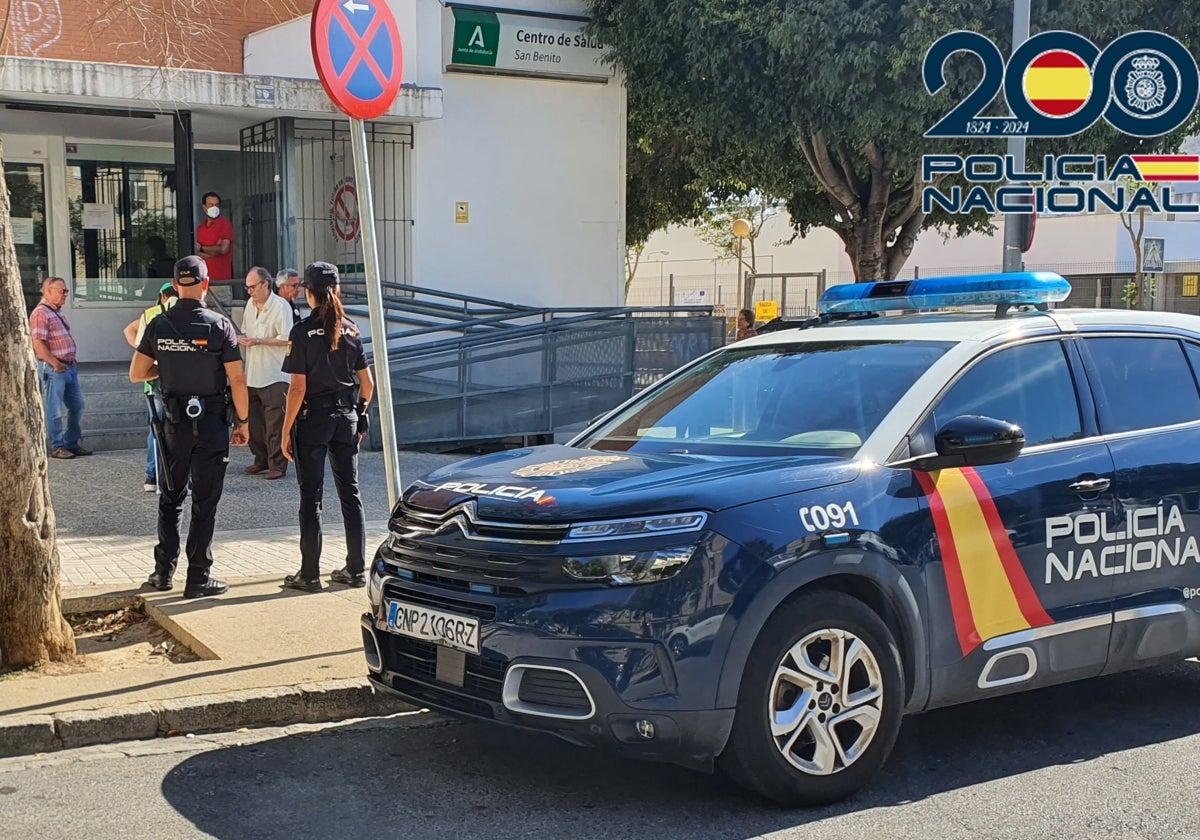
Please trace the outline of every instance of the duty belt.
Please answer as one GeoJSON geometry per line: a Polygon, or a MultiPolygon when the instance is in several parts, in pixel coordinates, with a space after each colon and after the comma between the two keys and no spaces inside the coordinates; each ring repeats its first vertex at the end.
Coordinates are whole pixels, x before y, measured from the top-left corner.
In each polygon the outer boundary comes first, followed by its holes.
{"type": "Polygon", "coordinates": [[[185,419],[195,421],[209,411],[224,412],[228,403],[224,395],[214,395],[204,396],[171,394],[164,396],[163,401],[167,420],[173,423],[182,423],[185,419]]]}
{"type": "Polygon", "coordinates": [[[348,389],[344,391],[329,393],[305,398],[304,403],[305,407],[312,409],[341,407],[348,408],[353,408],[353,389],[348,389]]]}

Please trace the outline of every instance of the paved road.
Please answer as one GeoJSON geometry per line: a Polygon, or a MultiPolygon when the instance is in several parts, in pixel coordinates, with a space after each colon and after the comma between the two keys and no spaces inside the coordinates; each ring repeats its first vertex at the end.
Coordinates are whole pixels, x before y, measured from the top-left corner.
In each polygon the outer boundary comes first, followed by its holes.
{"type": "Polygon", "coordinates": [[[1071,838],[1200,838],[1200,664],[1188,663],[935,712],[908,721],[885,775],[857,799],[836,807],[807,811],[784,811],[742,794],[720,780],[668,766],[632,763],[546,738],[420,715],[380,722],[274,730],[93,748],[39,758],[0,760],[0,815],[6,836],[47,838],[322,838],[337,837],[630,839],[713,838],[1071,838]]]}

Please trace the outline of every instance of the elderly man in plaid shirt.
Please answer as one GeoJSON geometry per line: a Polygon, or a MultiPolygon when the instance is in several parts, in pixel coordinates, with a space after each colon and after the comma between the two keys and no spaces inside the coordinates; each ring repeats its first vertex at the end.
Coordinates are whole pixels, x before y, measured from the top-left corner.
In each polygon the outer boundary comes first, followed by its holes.
{"type": "Polygon", "coordinates": [[[39,361],[39,379],[41,383],[52,458],[68,459],[93,453],[81,446],[81,421],[84,405],[76,364],[76,344],[70,333],[70,327],[62,311],[69,292],[63,278],[49,277],[42,283],[43,296],[30,315],[30,326],[35,354],[39,361]],[[62,415],[65,410],[67,417],[65,432],[62,415]]]}

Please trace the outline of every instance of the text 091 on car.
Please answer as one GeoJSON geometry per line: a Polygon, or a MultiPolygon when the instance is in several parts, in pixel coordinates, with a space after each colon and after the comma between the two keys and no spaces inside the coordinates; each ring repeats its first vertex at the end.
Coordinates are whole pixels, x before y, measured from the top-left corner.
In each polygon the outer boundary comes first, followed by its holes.
{"type": "Polygon", "coordinates": [[[1200,651],[1200,318],[1171,313],[1057,308],[1071,287],[1054,273],[1012,274],[841,285],[824,292],[817,317],[771,324],[763,334],[702,356],[597,420],[568,444],[503,451],[444,467],[405,488],[372,565],[362,632],[370,682],[415,704],[704,770],[719,768],[750,790],[788,805],[829,803],[856,792],[884,766],[904,715],[1188,657],[1200,651]]]}

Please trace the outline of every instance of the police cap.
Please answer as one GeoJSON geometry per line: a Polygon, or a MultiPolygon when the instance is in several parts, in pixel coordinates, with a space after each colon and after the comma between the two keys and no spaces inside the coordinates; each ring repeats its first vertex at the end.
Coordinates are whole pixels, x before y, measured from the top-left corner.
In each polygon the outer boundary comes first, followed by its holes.
{"type": "Polygon", "coordinates": [[[173,283],[167,282],[160,287],[159,296],[166,295],[169,297],[177,297],[178,294],[174,287],[173,283]]]}
{"type": "Polygon", "coordinates": [[[301,280],[301,285],[316,291],[327,289],[339,284],[339,274],[336,266],[328,262],[316,261],[307,266],[301,280]]]}
{"type": "Polygon", "coordinates": [[[185,257],[177,262],[174,267],[174,280],[182,286],[190,286],[195,285],[208,278],[208,271],[206,263],[202,258],[193,255],[185,257]]]}

